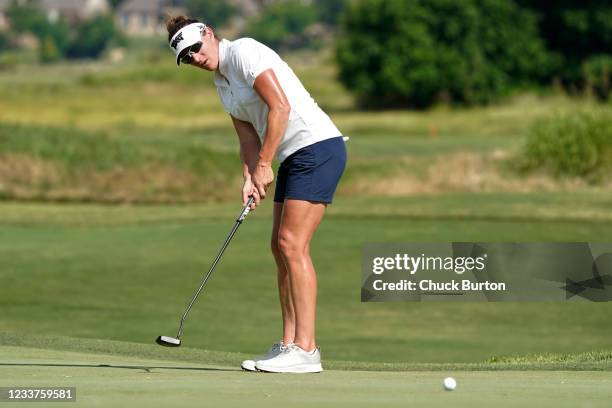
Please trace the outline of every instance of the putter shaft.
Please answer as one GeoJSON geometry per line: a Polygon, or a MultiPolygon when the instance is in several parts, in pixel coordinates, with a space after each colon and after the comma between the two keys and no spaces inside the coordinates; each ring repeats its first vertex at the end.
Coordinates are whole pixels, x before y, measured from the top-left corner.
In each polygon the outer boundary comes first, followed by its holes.
{"type": "Polygon", "coordinates": [[[237,230],[244,220],[250,211],[250,207],[254,201],[254,197],[250,196],[248,201],[237,218],[234,225],[213,262],[209,270],[202,280],[192,299],[185,310],[181,318],[178,333],[176,338],[180,340],[183,332],[184,323],[191,309],[204,287],[223,254],[237,230]]]}

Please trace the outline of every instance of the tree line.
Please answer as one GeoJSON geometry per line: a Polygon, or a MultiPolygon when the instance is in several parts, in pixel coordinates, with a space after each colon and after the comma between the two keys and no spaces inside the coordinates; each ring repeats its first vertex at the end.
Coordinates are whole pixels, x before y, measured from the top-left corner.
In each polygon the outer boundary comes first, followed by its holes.
{"type": "Polygon", "coordinates": [[[612,86],[612,3],[606,0],[559,0],[552,2],[528,0],[359,0],[346,9],[341,21],[341,33],[338,37],[336,55],[342,82],[357,94],[362,106],[371,108],[390,107],[425,108],[440,102],[469,105],[489,103],[522,88],[549,86],[554,83],[562,84],[569,92],[592,92],[602,100],[609,100],[612,86]]]}

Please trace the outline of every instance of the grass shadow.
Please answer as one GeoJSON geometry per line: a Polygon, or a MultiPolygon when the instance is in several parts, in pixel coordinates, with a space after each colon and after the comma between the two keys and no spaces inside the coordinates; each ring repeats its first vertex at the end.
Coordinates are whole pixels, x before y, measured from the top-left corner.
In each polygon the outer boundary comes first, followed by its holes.
{"type": "Polygon", "coordinates": [[[8,366],[29,367],[66,367],[89,368],[107,368],[130,369],[142,370],[145,372],[149,373],[154,369],[182,370],[205,371],[225,371],[229,372],[236,371],[242,371],[239,369],[207,368],[208,367],[184,367],[162,366],[150,366],[128,365],[91,364],[64,364],[42,363],[0,363],[0,367],[8,366]]]}

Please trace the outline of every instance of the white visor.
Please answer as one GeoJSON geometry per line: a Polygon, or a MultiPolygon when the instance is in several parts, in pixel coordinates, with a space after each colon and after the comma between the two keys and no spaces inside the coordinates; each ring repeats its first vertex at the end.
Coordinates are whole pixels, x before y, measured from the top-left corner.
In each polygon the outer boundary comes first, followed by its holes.
{"type": "Polygon", "coordinates": [[[179,30],[171,39],[169,45],[173,52],[175,53],[176,57],[177,66],[180,65],[180,58],[184,55],[180,54],[187,48],[192,46],[198,42],[202,41],[202,36],[206,27],[206,25],[202,23],[192,23],[179,30]]]}

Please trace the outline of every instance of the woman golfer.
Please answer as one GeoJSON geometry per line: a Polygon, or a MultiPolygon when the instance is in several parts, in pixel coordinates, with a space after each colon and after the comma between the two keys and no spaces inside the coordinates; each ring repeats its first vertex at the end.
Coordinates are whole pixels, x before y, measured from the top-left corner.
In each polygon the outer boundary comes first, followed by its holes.
{"type": "Polygon", "coordinates": [[[274,203],[271,247],[278,271],[278,284],[283,323],[283,338],[264,355],[242,363],[242,368],[251,371],[305,373],[322,371],[320,351],[315,342],[315,329],[317,282],[315,270],[309,252],[310,242],[333,196],[346,164],[346,151],[343,136],[328,116],[318,106],[289,66],[271,49],[253,39],[244,38],[233,41],[218,38],[210,27],[199,21],[180,16],[167,21],[169,44],[176,57],[177,64],[190,65],[214,72],[214,82],[223,106],[230,116],[239,139],[244,183],[242,190],[243,204],[251,195],[255,199],[253,210],[267,195],[268,189],[274,179],[272,163],[275,156],[280,163],[277,173],[274,203]]]}

